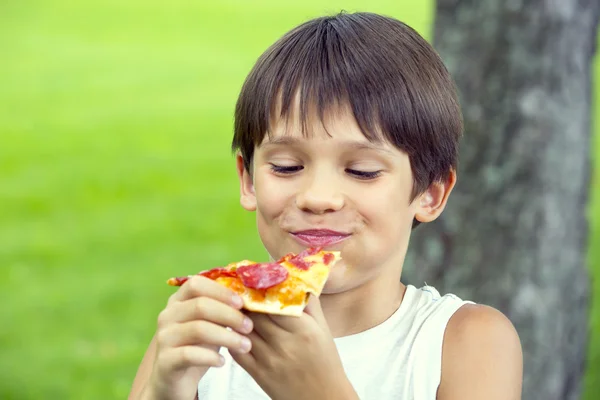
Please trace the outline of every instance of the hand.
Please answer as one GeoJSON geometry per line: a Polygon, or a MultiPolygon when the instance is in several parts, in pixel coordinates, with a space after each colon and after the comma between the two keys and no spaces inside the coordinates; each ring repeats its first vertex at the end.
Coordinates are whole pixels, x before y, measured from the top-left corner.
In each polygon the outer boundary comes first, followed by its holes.
{"type": "Polygon", "coordinates": [[[254,329],[249,336],[252,342],[252,351],[247,353],[230,352],[235,361],[246,370],[272,399],[300,400],[333,399],[358,399],[344,371],[338,352],[322,311],[318,297],[311,296],[308,306],[301,317],[278,316],[256,313],[248,314],[254,323],[254,329]]]}
{"type": "Polygon", "coordinates": [[[203,276],[195,276],[184,284],[169,300],[167,306],[159,315],[156,337],[157,349],[152,373],[145,389],[143,398],[156,399],[193,399],[197,390],[198,381],[211,366],[218,367],[223,365],[223,359],[218,353],[221,346],[243,353],[249,351],[251,344],[248,338],[239,333],[248,334],[252,329],[252,321],[241,312],[242,300],[231,290],[203,276]]]}

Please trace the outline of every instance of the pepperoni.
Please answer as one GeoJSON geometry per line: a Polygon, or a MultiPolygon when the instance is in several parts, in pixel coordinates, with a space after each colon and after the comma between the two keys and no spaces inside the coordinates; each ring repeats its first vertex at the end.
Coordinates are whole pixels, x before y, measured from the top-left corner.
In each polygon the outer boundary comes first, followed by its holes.
{"type": "Polygon", "coordinates": [[[296,256],[288,261],[289,262],[298,268],[304,270],[308,270],[314,262],[307,262],[305,259],[306,257],[314,255],[318,253],[323,249],[320,248],[307,248],[296,256]]]}
{"type": "Polygon", "coordinates": [[[297,256],[293,253],[288,253],[278,260],[277,263],[281,264],[288,261],[292,259],[297,256]]]}
{"type": "Polygon", "coordinates": [[[296,258],[305,258],[305,257],[314,255],[322,251],[322,248],[318,247],[314,247],[316,248],[308,248],[303,251],[296,256],[296,258]]]}
{"type": "Polygon", "coordinates": [[[330,253],[325,253],[323,258],[323,262],[325,265],[329,265],[335,258],[334,254],[330,253]]]}
{"type": "Polygon", "coordinates": [[[201,272],[199,275],[204,276],[210,279],[215,280],[220,277],[236,277],[237,275],[235,270],[232,270],[228,268],[222,267],[218,267],[220,268],[213,268],[213,269],[201,272]]]}
{"type": "Polygon", "coordinates": [[[263,264],[254,264],[237,267],[237,273],[245,287],[254,289],[267,289],[276,285],[286,280],[289,274],[286,268],[277,263],[267,263],[263,264]]]}
{"type": "Polygon", "coordinates": [[[304,270],[308,270],[313,263],[314,262],[308,262],[303,259],[305,258],[301,258],[297,257],[296,258],[290,259],[288,262],[292,264],[299,269],[304,270]]]}
{"type": "MultiPolygon", "coordinates": [[[[226,267],[218,267],[198,273],[197,275],[205,276],[210,279],[215,280],[220,277],[237,277],[236,271],[226,267]]],[[[172,286],[181,286],[193,276],[188,276],[186,277],[174,277],[169,279],[166,283],[172,286]]]]}
{"type": "Polygon", "coordinates": [[[181,286],[190,278],[186,277],[174,277],[168,279],[167,284],[171,286],[181,286]]]}

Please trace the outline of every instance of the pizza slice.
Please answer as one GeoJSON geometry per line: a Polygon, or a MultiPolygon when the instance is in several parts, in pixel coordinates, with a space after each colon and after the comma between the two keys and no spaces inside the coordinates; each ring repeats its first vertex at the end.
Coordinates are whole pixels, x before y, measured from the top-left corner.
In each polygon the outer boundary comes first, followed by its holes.
{"type": "MultiPolygon", "coordinates": [[[[330,268],[341,259],[339,251],[326,251],[319,248],[309,248],[298,254],[289,253],[276,262],[261,263],[245,260],[205,271],[198,274],[212,279],[239,294],[244,302],[244,308],[250,311],[281,315],[301,316],[311,294],[319,297],[329,276],[330,268]]],[[[182,277],[170,278],[167,283],[173,286],[181,286],[192,276],[182,277]]]]}

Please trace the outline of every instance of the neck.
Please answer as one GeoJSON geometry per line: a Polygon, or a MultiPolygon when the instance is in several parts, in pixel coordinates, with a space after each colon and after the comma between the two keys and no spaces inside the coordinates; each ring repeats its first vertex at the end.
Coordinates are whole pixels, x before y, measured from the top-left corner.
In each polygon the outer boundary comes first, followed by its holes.
{"type": "Polygon", "coordinates": [[[349,290],[331,294],[322,294],[320,300],[323,312],[333,337],[336,338],[355,334],[370,329],[384,322],[398,309],[403,299],[406,288],[400,281],[400,272],[393,274],[381,273],[378,277],[349,290]]]}

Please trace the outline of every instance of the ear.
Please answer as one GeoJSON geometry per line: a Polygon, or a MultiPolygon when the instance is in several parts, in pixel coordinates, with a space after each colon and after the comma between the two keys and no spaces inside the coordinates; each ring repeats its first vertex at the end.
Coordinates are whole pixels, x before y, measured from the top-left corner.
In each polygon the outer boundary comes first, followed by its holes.
{"type": "Polygon", "coordinates": [[[449,196],[456,183],[457,178],[456,171],[451,169],[445,182],[433,182],[428,189],[415,200],[417,209],[415,216],[416,220],[423,223],[432,222],[440,216],[446,205],[449,196]]]}
{"type": "Polygon", "coordinates": [[[251,211],[255,211],[257,202],[255,194],[253,180],[251,175],[249,171],[245,168],[243,156],[239,153],[236,156],[236,165],[238,176],[240,183],[240,203],[245,210],[251,211]]]}

